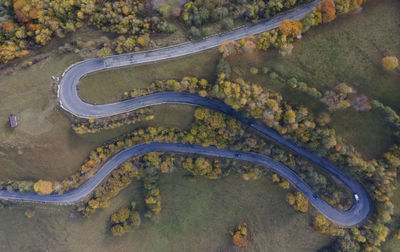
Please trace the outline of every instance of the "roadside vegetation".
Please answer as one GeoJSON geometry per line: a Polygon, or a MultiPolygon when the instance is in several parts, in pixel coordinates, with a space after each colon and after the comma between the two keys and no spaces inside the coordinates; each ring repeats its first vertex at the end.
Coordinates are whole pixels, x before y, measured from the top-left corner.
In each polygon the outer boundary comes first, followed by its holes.
{"type": "MultiPolygon", "coordinates": [[[[233,78],[241,77],[252,82],[260,84],[279,92],[291,103],[306,106],[316,114],[325,110],[327,112],[325,105],[320,103],[318,99],[303,94],[286,83],[279,80],[270,78],[270,74],[274,72],[285,79],[295,78],[299,81],[307,83],[308,87],[317,89],[323,94],[343,82],[357,90],[359,95],[364,94],[370,99],[376,99],[400,112],[398,100],[400,99],[399,92],[392,92],[397,89],[400,78],[398,70],[390,71],[384,70],[381,65],[382,58],[389,55],[400,55],[400,38],[395,34],[400,34],[399,23],[400,18],[398,10],[400,6],[398,1],[392,0],[383,1],[367,1],[360,13],[350,13],[339,17],[333,22],[309,30],[302,39],[294,43],[292,55],[283,58],[277,51],[271,50],[266,52],[258,51],[254,53],[232,56],[227,59],[230,65],[233,78]],[[250,67],[255,67],[259,70],[257,74],[251,74],[250,67]],[[263,74],[262,68],[268,68],[268,74],[263,74]],[[385,13],[384,17],[379,13],[385,13]]],[[[375,157],[384,151],[392,142],[390,134],[387,129],[387,124],[375,113],[358,112],[352,108],[342,111],[335,112],[331,115],[332,125],[344,138],[347,142],[355,146],[368,158],[375,157]],[[376,141],[371,141],[363,135],[373,136],[376,141]],[[364,124],[370,126],[364,128],[364,124]]]]}
{"type": "Polygon", "coordinates": [[[169,60],[149,65],[148,64],[132,67],[128,67],[110,71],[106,71],[100,72],[86,76],[79,82],[79,93],[83,100],[90,103],[99,104],[104,104],[119,101],[123,93],[128,90],[136,88],[145,88],[151,83],[157,80],[172,79],[180,79],[186,76],[195,76],[205,78],[209,81],[213,82],[216,78],[215,71],[218,61],[218,52],[211,50],[200,54],[192,55],[182,58],[169,60]]]}
{"type": "Polygon", "coordinates": [[[234,20],[250,21],[254,22],[260,19],[271,17],[281,12],[311,1],[309,0],[285,0],[279,3],[274,1],[223,1],[188,1],[182,6],[175,3],[171,5],[167,2],[125,0],[127,1],[101,1],[97,0],[77,1],[54,1],[50,3],[44,0],[35,1],[29,0],[5,0],[0,3],[0,63],[7,63],[13,59],[27,56],[35,47],[44,46],[55,37],[62,38],[86,25],[92,25],[105,32],[113,33],[113,43],[106,42],[98,46],[97,57],[105,57],[118,53],[137,51],[148,46],[155,47],[155,43],[151,40],[150,35],[160,33],[168,34],[176,32],[179,26],[187,25],[185,30],[189,38],[198,39],[216,33],[211,28],[200,28],[203,24],[214,22],[220,23],[220,30],[228,30],[234,28],[234,20]]]}

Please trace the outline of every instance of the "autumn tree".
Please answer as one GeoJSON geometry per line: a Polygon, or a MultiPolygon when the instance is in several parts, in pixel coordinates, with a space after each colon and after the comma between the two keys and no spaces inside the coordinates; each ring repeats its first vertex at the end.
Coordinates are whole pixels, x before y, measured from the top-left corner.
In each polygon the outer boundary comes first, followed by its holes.
{"type": "Polygon", "coordinates": [[[241,235],[240,232],[237,232],[233,235],[232,240],[234,244],[235,245],[239,247],[243,247],[247,246],[248,242],[245,236],[241,235]]]}
{"type": "Polygon", "coordinates": [[[122,223],[126,221],[129,217],[129,208],[125,207],[122,208],[118,210],[118,211],[111,215],[111,221],[115,223],[122,223]]]}
{"type": "Polygon", "coordinates": [[[322,214],[318,214],[313,220],[313,228],[314,230],[322,233],[329,234],[335,236],[342,236],[345,234],[345,230],[330,221],[324,216],[322,214]]]}
{"type": "Polygon", "coordinates": [[[308,211],[308,201],[306,197],[300,192],[296,192],[296,194],[288,193],[287,196],[287,200],[290,205],[292,205],[294,209],[303,213],[308,211]]]}
{"type": "Polygon", "coordinates": [[[48,194],[52,193],[53,190],[52,185],[53,187],[53,183],[50,181],[42,180],[38,180],[34,185],[34,191],[39,194],[48,194]]]}
{"type": "Polygon", "coordinates": [[[288,36],[295,37],[301,34],[302,33],[303,25],[300,21],[292,20],[288,19],[284,19],[280,24],[279,27],[279,31],[284,35],[288,36]]]}
{"type": "Polygon", "coordinates": [[[387,56],[382,59],[382,65],[384,69],[389,70],[393,70],[398,67],[399,63],[397,57],[395,56],[387,56]]]}
{"type": "Polygon", "coordinates": [[[322,0],[322,1],[318,3],[318,10],[320,10],[322,14],[322,19],[324,23],[327,23],[333,21],[336,17],[336,11],[335,4],[333,0],[322,0]]]}
{"type": "Polygon", "coordinates": [[[113,213],[110,218],[111,222],[111,231],[114,236],[120,236],[127,232],[131,230],[132,227],[137,227],[140,225],[141,221],[140,217],[139,212],[135,210],[136,205],[136,201],[132,201],[130,206],[128,207],[124,207],[120,208],[117,212],[113,213]]]}
{"type": "Polygon", "coordinates": [[[117,225],[112,226],[111,231],[114,237],[115,236],[120,236],[129,231],[130,231],[131,227],[129,226],[125,226],[121,224],[117,224],[117,225]]]}
{"type": "Polygon", "coordinates": [[[247,234],[248,236],[247,225],[246,223],[242,223],[242,224],[237,225],[234,229],[230,231],[230,233],[232,237],[232,241],[234,245],[240,247],[244,247],[248,245],[247,234]]]}
{"type": "Polygon", "coordinates": [[[99,51],[98,49],[97,56],[97,57],[104,58],[108,57],[108,56],[112,55],[112,51],[111,48],[107,47],[105,47],[101,48],[99,51]]]}
{"type": "Polygon", "coordinates": [[[346,13],[353,10],[358,9],[364,1],[365,0],[336,0],[335,3],[336,8],[339,13],[346,13]]]}

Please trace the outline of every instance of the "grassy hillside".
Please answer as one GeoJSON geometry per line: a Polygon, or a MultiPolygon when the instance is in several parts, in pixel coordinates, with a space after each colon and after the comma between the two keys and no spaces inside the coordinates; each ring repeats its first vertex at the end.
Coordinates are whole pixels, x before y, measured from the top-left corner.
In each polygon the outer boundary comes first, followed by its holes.
{"type": "MultiPolygon", "coordinates": [[[[295,43],[292,55],[283,57],[275,50],[247,55],[234,56],[229,59],[232,69],[233,77],[243,77],[254,82],[265,85],[283,94],[290,103],[306,105],[316,113],[325,110],[325,106],[317,100],[289,87],[289,85],[270,79],[262,74],[253,75],[249,72],[250,67],[266,67],[288,78],[294,77],[307,83],[309,87],[314,87],[323,92],[334,87],[341,82],[345,82],[372,99],[377,99],[399,111],[400,111],[400,71],[389,72],[383,70],[380,64],[382,58],[387,55],[400,55],[400,2],[395,0],[387,0],[377,1],[371,0],[366,3],[360,13],[348,14],[339,17],[331,23],[322,25],[312,29],[304,35],[302,39],[295,43]]],[[[353,144],[369,158],[380,154],[391,142],[391,136],[386,125],[376,113],[359,113],[352,109],[342,112],[336,113],[331,124],[349,143],[353,144]]]]}
{"type": "Polygon", "coordinates": [[[158,63],[141,65],[114,70],[100,72],[86,76],[81,81],[79,85],[79,92],[84,100],[92,103],[103,104],[113,102],[120,100],[124,91],[128,91],[135,88],[145,87],[155,80],[178,79],[187,76],[195,76],[205,78],[214,82],[218,53],[214,50],[210,50],[199,54],[191,55],[186,57],[164,61],[158,63]]]}
{"type": "Polygon", "coordinates": [[[309,224],[310,219],[309,215],[296,213],[284,200],[285,192],[265,179],[248,182],[238,177],[228,177],[217,181],[200,178],[193,183],[181,177],[184,173],[180,172],[162,176],[160,182],[163,209],[159,221],[155,223],[144,220],[140,228],[132,231],[121,237],[112,237],[108,229],[109,217],[117,209],[128,204],[133,198],[138,204],[139,209],[143,212],[143,197],[140,183],[135,183],[125,189],[119,196],[112,200],[110,208],[102,210],[87,218],[70,216],[68,211],[55,207],[33,206],[36,215],[30,219],[24,216],[24,210],[30,207],[19,205],[0,211],[0,251],[144,251],[148,252],[169,251],[233,251],[228,232],[230,228],[243,221],[248,223],[251,240],[248,251],[294,251],[299,252],[314,251],[330,242],[330,237],[313,231],[309,224]]]}

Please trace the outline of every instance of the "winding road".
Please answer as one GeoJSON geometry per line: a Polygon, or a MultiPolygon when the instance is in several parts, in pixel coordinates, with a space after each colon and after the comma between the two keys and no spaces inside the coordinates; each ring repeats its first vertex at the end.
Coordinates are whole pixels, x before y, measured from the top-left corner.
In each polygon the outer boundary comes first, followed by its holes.
{"type": "Polygon", "coordinates": [[[237,159],[256,163],[266,166],[285,178],[294,186],[304,194],[318,211],[332,221],[343,226],[351,226],[359,224],[368,217],[371,207],[369,195],[357,181],[343,173],[338,167],[324,159],[308,151],[297,146],[267,126],[245,116],[241,113],[233,109],[221,101],[189,93],[167,92],[158,93],[120,102],[102,105],[95,105],[84,102],[79,96],[77,89],[80,79],[90,73],[120,67],[147,63],[174,58],[203,51],[218,46],[225,41],[236,40],[246,36],[257,34],[278,27],[282,19],[300,19],[320,2],[315,1],[283,15],[246,27],[240,28],[231,32],[212,37],[204,40],[151,51],[112,56],[104,59],[92,59],[75,64],[69,67],[63,74],[59,84],[58,95],[60,105],[63,109],[80,118],[102,118],[154,105],[168,103],[176,103],[207,107],[231,116],[245,124],[284,147],[318,165],[348,187],[355,196],[352,205],[347,211],[334,208],[317,196],[313,190],[295,173],[291,169],[267,156],[252,152],[235,151],[226,149],[219,149],[215,147],[205,147],[197,145],[174,143],[159,143],[141,144],[125,149],[109,159],[93,177],[77,188],[62,194],[41,195],[33,194],[22,194],[18,192],[8,192],[4,190],[0,191],[0,199],[59,204],[72,204],[85,198],[117,167],[124,162],[136,156],[155,151],[165,151],[206,155],[216,157],[237,159]]]}

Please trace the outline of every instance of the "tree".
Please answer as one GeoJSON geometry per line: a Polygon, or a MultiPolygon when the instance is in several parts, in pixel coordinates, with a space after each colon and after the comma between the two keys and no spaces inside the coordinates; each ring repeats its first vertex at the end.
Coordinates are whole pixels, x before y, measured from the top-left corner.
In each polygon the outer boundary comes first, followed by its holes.
{"type": "Polygon", "coordinates": [[[292,20],[288,19],[284,19],[280,24],[279,27],[279,31],[284,35],[288,36],[295,37],[301,34],[302,33],[303,25],[300,21],[292,20]]]}
{"type": "Polygon", "coordinates": [[[295,123],[296,117],[296,116],[295,112],[291,109],[289,109],[289,110],[285,112],[284,117],[284,121],[289,124],[291,124],[295,123]]]}
{"type": "Polygon", "coordinates": [[[308,201],[302,193],[298,192],[294,195],[292,193],[288,193],[286,197],[287,200],[289,204],[293,206],[294,209],[303,213],[308,211],[308,201]]]}
{"type": "Polygon", "coordinates": [[[201,37],[201,33],[199,29],[194,26],[193,25],[189,31],[190,36],[191,36],[196,39],[200,38],[201,37]]]}
{"type": "Polygon", "coordinates": [[[324,23],[327,23],[333,21],[336,17],[336,11],[335,4],[333,0],[322,0],[322,1],[318,3],[318,10],[320,10],[322,14],[322,19],[324,23]]]}
{"type": "Polygon", "coordinates": [[[231,67],[228,61],[223,58],[221,58],[217,66],[217,75],[221,75],[219,74],[224,73],[226,77],[227,78],[229,79],[231,75],[231,67]]]}
{"type": "Polygon", "coordinates": [[[232,240],[234,244],[235,245],[239,247],[243,247],[247,246],[248,242],[246,237],[240,234],[239,230],[238,232],[236,232],[232,238],[232,240]]]}
{"type": "Polygon", "coordinates": [[[109,56],[112,55],[112,52],[110,48],[108,47],[104,47],[102,48],[97,52],[97,56],[101,58],[104,58],[109,56]]]}
{"type": "Polygon", "coordinates": [[[386,241],[386,238],[389,232],[389,229],[384,225],[380,223],[377,223],[372,226],[371,230],[370,230],[375,237],[376,238],[374,241],[375,245],[379,246],[381,243],[386,241]]]}
{"type": "Polygon", "coordinates": [[[118,225],[114,225],[111,229],[111,233],[112,231],[113,236],[120,236],[127,232],[131,229],[130,226],[125,226],[120,224],[116,224],[118,225]]]}
{"type": "Polygon", "coordinates": [[[247,234],[247,225],[246,223],[242,223],[237,225],[234,230],[230,231],[230,233],[232,236],[232,240],[234,244],[235,245],[239,247],[244,247],[248,245],[247,234]]]}
{"type": "Polygon", "coordinates": [[[365,0],[336,0],[335,2],[336,8],[339,13],[345,13],[352,10],[358,9],[364,1],[365,0]]]}
{"type": "Polygon", "coordinates": [[[129,217],[130,213],[129,208],[125,207],[122,208],[118,210],[118,211],[111,215],[111,221],[115,223],[122,223],[126,221],[129,217]]]}
{"type": "Polygon", "coordinates": [[[313,229],[316,231],[327,234],[330,234],[334,236],[341,236],[345,235],[345,230],[329,221],[326,217],[321,214],[318,214],[313,220],[313,229]]]}
{"type": "Polygon", "coordinates": [[[230,18],[226,18],[222,20],[221,24],[221,28],[224,30],[229,30],[233,28],[234,24],[233,20],[230,18]]]}
{"type": "Polygon", "coordinates": [[[389,70],[393,70],[398,67],[399,63],[397,57],[395,56],[387,56],[382,59],[382,65],[384,69],[389,70]]]}
{"type": "Polygon", "coordinates": [[[51,181],[39,180],[34,185],[34,191],[39,194],[48,194],[52,193],[53,189],[52,187],[53,183],[51,181]]]}
{"type": "Polygon", "coordinates": [[[284,179],[280,184],[279,182],[279,186],[284,189],[289,189],[290,188],[290,184],[289,181],[288,181],[284,179]]]}
{"type": "Polygon", "coordinates": [[[320,113],[317,117],[317,122],[322,126],[324,126],[330,123],[331,122],[331,118],[329,114],[325,112],[320,113]]]}

